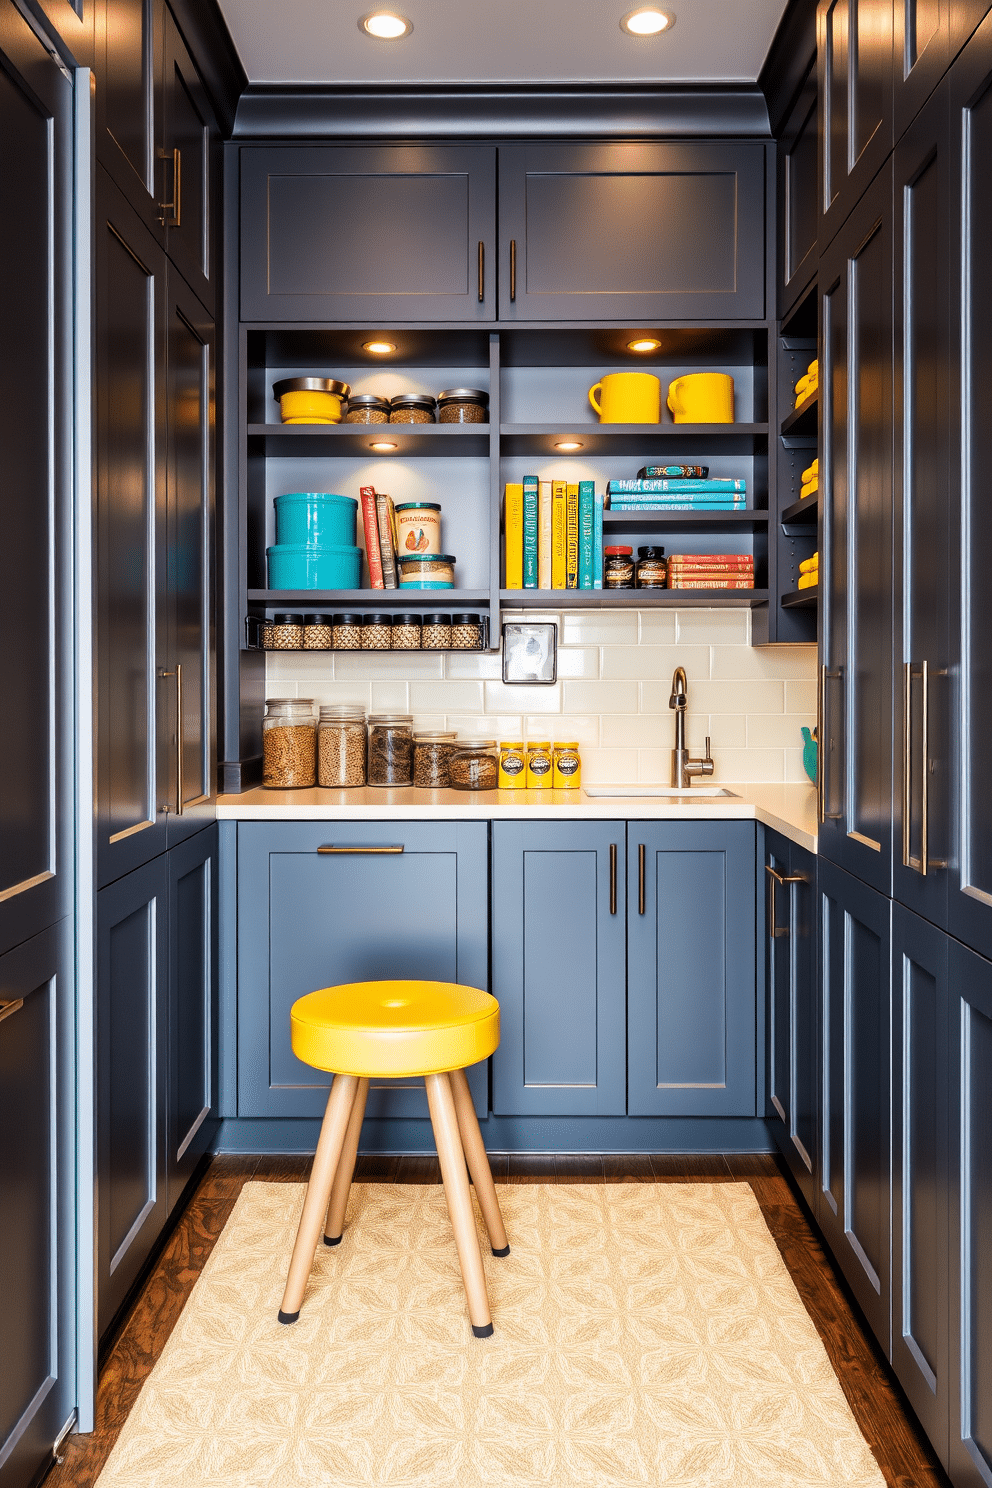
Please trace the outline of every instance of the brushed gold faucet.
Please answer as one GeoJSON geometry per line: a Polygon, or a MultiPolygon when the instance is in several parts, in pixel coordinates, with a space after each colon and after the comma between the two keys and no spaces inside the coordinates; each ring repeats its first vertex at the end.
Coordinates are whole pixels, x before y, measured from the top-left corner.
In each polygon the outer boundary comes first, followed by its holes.
{"type": "Polygon", "coordinates": [[[689,789],[694,776],[711,776],[715,770],[710,751],[710,736],[706,736],[706,753],[703,759],[693,759],[689,757],[685,739],[685,714],[687,706],[687,682],[685,670],[680,666],[674,672],[669,707],[676,711],[676,730],[675,747],[672,752],[672,786],[681,789],[689,789]]]}

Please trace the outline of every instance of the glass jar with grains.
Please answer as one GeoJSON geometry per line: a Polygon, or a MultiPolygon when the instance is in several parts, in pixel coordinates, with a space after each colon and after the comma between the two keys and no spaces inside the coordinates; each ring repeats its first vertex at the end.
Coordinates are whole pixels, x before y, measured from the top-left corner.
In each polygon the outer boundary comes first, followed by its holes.
{"type": "Polygon", "coordinates": [[[333,635],[332,616],[321,613],[312,613],[304,615],[304,636],[303,645],[305,650],[319,650],[330,649],[333,644],[333,635]]]}
{"type": "Polygon", "coordinates": [[[268,649],[279,650],[295,650],[304,648],[304,616],[298,613],[277,613],[273,616],[270,645],[268,649]]]}
{"type": "Polygon", "coordinates": [[[483,390],[459,387],[445,390],[438,394],[438,423],[480,424],[488,422],[489,394],[483,390]]]}
{"type": "Polygon", "coordinates": [[[388,613],[365,614],[362,624],[362,648],[366,650],[387,650],[391,649],[392,615],[388,613]]]}
{"type": "Polygon", "coordinates": [[[413,750],[412,715],[382,714],[368,716],[368,785],[378,787],[399,787],[412,785],[413,750]]]}
{"type": "Polygon", "coordinates": [[[479,650],[482,646],[482,621],[480,615],[473,613],[458,613],[452,615],[451,640],[451,648],[455,650],[479,650]]]}
{"type": "Polygon", "coordinates": [[[347,410],[343,422],[351,424],[385,424],[389,422],[390,414],[390,400],[374,394],[356,394],[349,397],[347,410]]]}
{"type": "Polygon", "coordinates": [[[421,618],[419,614],[397,613],[393,619],[391,638],[391,649],[398,650],[416,650],[421,648],[421,618]]]}
{"type": "Polygon", "coordinates": [[[418,732],[414,734],[414,785],[419,788],[432,789],[446,788],[450,785],[449,765],[457,733],[453,732],[418,732]]]}
{"type": "Polygon", "coordinates": [[[309,699],[268,699],[266,703],[266,714],[263,720],[263,785],[268,788],[287,789],[313,787],[316,779],[316,724],[313,712],[313,701],[309,699]]]}
{"type": "Polygon", "coordinates": [[[408,394],[396,395],[391,399],[389,421],[393,424],[434,424],[436,404],[433,396],[426,394],[408,394]]]}
{"type": "Polygon", "coordinates": [[[364,786],[366,782],[366,730],[364,709],[356,705],[321,705],[317,737],[317,753],[318,785],[327,788],[347,788],[364,786]]]}
{"type": "Polygon", "coordinates": [[[481,791],[496,790],[498,785],[499,753],[495,740],[479,740],[469,743],[459,744],[452,753],[449,766],[450,784],[452,788],[462,790],[481,791]]]}
{"type": "Polygon", "coordinates": [[[334,649],[347,650],[362,650],[362,638],[363,618],[362,614],[342,613],[333,617],[332,637],[334,649]]]}

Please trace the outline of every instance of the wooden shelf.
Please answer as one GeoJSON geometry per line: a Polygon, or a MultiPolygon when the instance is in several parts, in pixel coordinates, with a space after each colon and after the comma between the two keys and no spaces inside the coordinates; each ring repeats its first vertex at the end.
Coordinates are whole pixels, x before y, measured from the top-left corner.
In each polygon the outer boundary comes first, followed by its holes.
{"type": "Polygon", "coordinates": [[[782,512],[780,520],[784,533],[789,536],[816,536],[818,516],[818,494],[814,493],[810,496],[793,503],[782,512]]]}
{"type": "Polygon", "coordinates": [[[248,448],[262,449],[266,455],[282,457],[336,457],[390,458],[408,454],[455,457],[488,456],[490,449],[490,425],[431,424],[427,425],[396,424],[362,425],[348,424],[318,425],[247,424],[248,448]],[[388,441],[397,445],[394,451],[375,451],[371,446],[376,441],[388,441]]]}
{"type": "Polygon", "coordinates": [[[703,424],[540,424],[500,424],[501,453],[515,455],[557,455],[563,458],[594,454],[637,455],[657,451],[678,441],[692,455],[742,454],[749,455],[766,446],[769,431],[767,423],[703,424]],[[555,443],[564,439],[579,441],[582,449],[575,451],[558,451],[555,443]]]}
{"type": "Polygon", "coordinates": [[[657,509],[639,511],[613,511],[607,508],[604,512],[604,531],[638,531],[650,529],[669,532],[753,532],[765,529],[769,521],[769,513],[765,510],[722,511],[718,512],[699,511],[667,512],[657,509]]]}
{"type": "Polygon", "coordinates": [[[742,590],[645,590],[500,590],[500,605],[506,609],[531,608],[550,610],[570,608],[693,608],[754,607],[769,603],[768,589],[742,590]]]}
{"type": "Polygon", "coordinates": [[[370,611],[380,607],[402,607],[412,610],[451,610],[463,607],[476,608],[490,603],[490,590],[416,590],[396,589],[309,590],[248,589],[247,602],[270,609],[360,609],[370,611]]]}
{"type": "Polygon", "coordinates": [[[786,609],[815,607],[818,602],[818,586],[812,586],[783,595],[781,599],[781,606],[786,609]]]}
{"type": "Polygon", "coordinates": [[[817,433],[818,388],[807,396],[782,422],[781,431],[782,437],[797,438],[811,438],[815,441],[817,433]]]}

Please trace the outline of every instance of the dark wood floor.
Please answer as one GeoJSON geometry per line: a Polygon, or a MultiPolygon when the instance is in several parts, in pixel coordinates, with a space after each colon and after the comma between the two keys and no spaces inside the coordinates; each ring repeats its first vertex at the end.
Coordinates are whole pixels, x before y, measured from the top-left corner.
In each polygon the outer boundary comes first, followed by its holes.
{"type": "MultiPolygon", "coordinates": [[[[768,1156],[495,1156],[491,1160],[497,1183],[747,1181],[751,1186],[804,1303],[818,1329],[857,1420],[891,1488],[949,1488],[948,1481],[904,1401],[880,1352],[860,1323],[776,1158],[768,1156]]],[[[169,1334],[246,1180],[301,1182],[308,1177],[310,1157],[221,1157],[213,1159],[111,1347],[100,1377],[96,1432],[66,1441],[63,1461],[45,1478],[45,1488],[92,1488],[122,1425],[169,1334]]],[[[437,1160],[432,1157],[362,1157],[355,1174],[358,1180],[421,1183],[440,1182],[437,1160]]]]}

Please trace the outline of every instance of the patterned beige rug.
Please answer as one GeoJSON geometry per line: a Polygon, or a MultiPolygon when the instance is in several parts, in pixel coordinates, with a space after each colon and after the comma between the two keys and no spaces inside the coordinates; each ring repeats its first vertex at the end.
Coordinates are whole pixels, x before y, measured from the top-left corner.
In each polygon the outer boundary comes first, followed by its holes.
{"type": "Polygon", "coordinates": [[[321,1249],[299,1323],[285,1328],[275,1319],[304,1190],[300,1185],[248,1183],[99,1479],[99,1488],[385,1488],[558,1488],[654,1485],[742,1488],[884,1488],[884,1479],[848,1408],[824,1351],[747,1184],[519,1185],[499,1188],[512,1255],[485,1260],[496,1333],[486,1341],[472,1338],[441,1186],[356,1185],[342,1246],[321,1249]]]}

